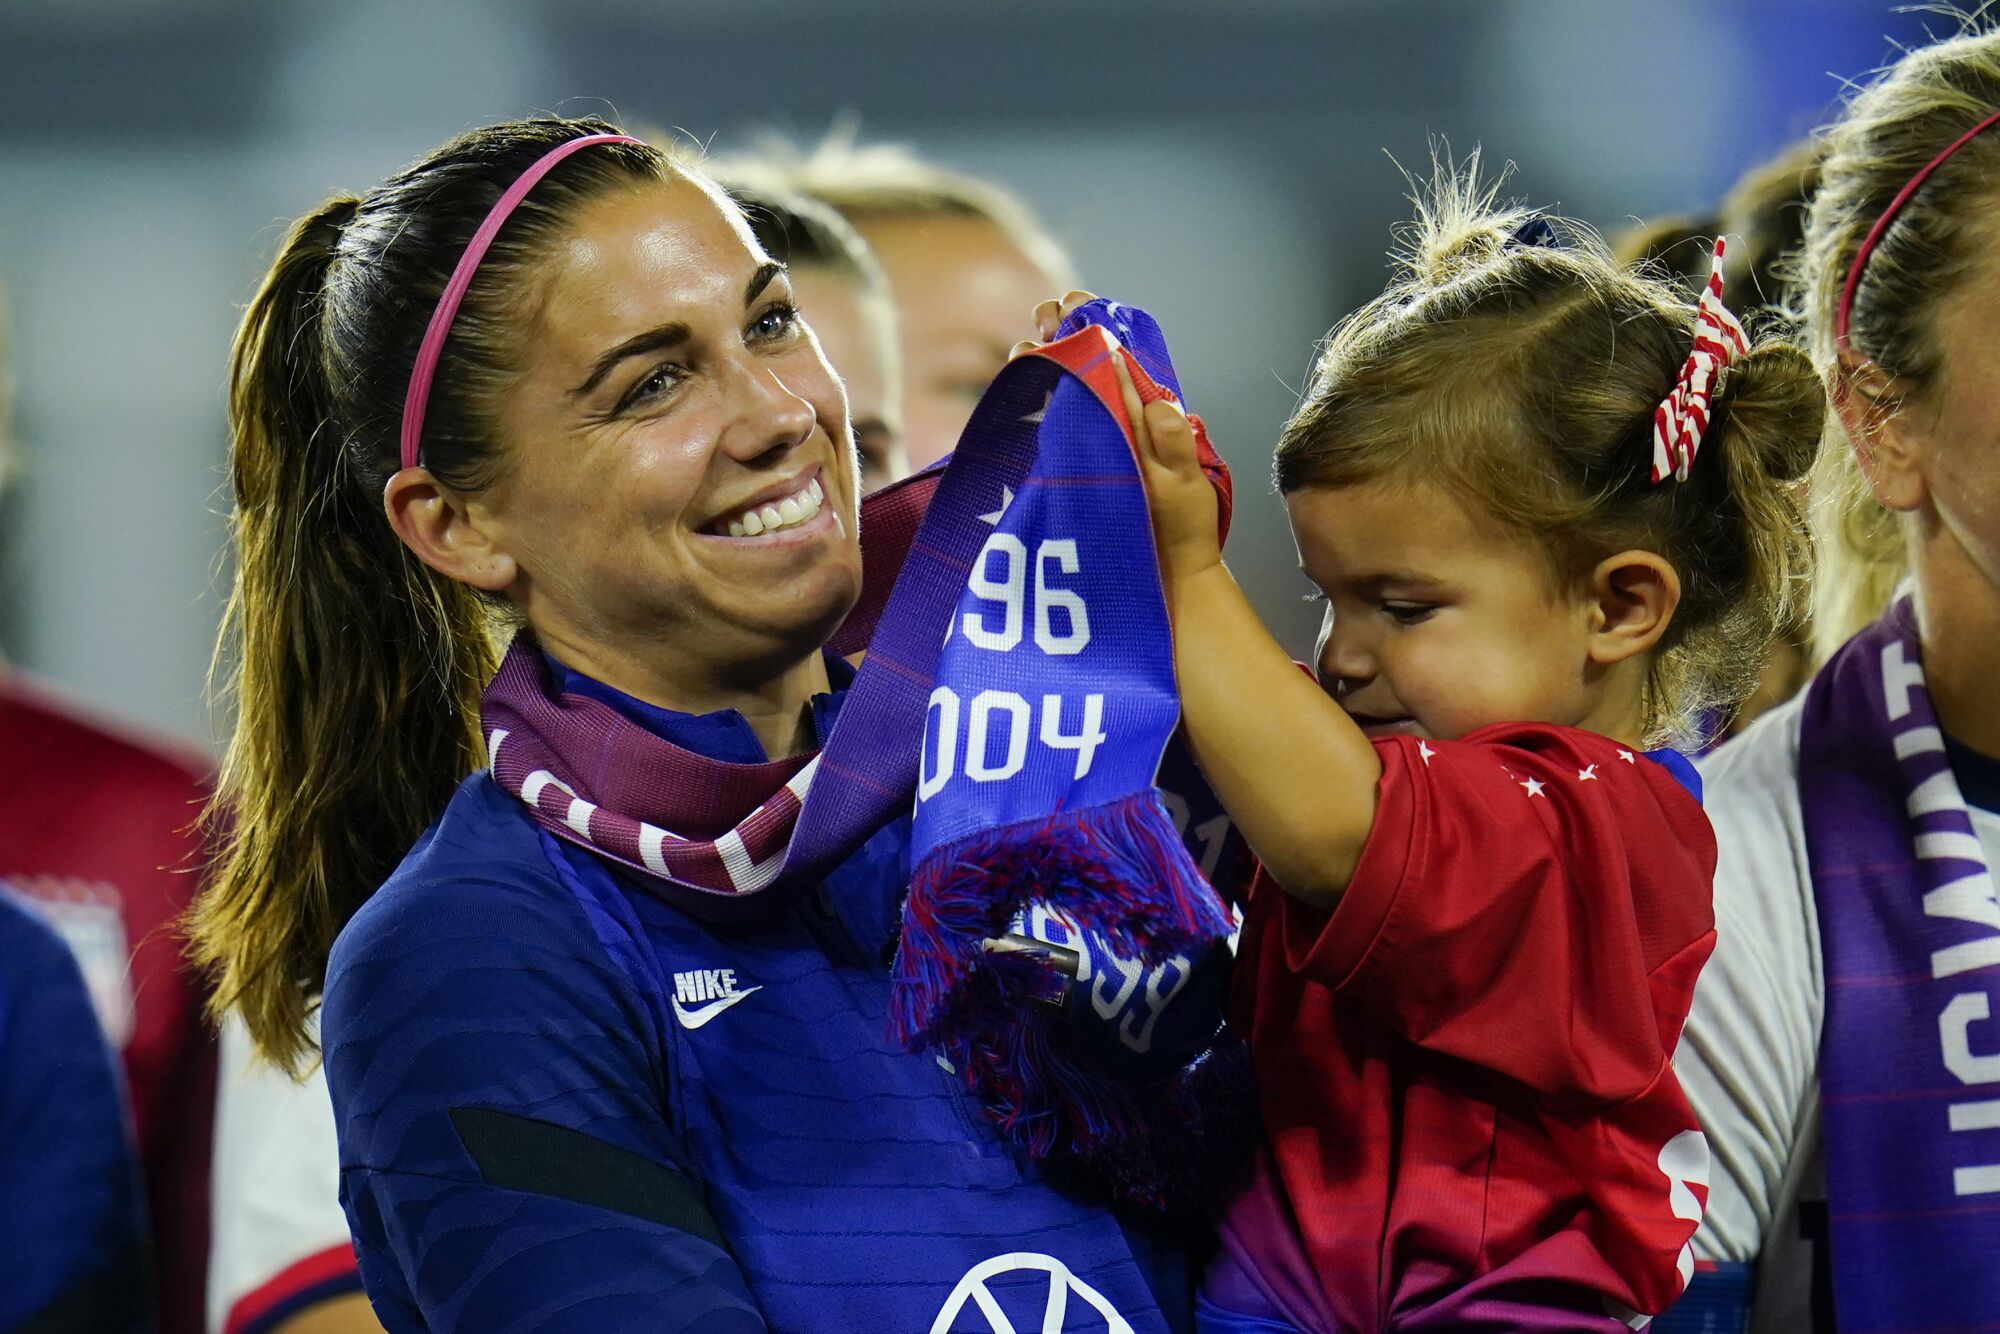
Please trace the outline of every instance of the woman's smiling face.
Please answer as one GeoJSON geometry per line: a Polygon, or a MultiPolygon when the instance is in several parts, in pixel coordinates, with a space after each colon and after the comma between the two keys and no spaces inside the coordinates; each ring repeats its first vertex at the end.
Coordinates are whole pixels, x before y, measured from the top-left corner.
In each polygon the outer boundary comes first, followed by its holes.
{"type": "Polygon", "coordinates": [[[604,196],[585,207],[525,298],[519,372],[496,406],[506,462],[499,480],[474,502],[516,572],[506,592],[550,650],[581,665],[611,657],[666,658],[670,674],[714,682],[779,670],[817,650],[850,609],[860,590],[856,471],[844,392],[794,308],[789,277],[760,251],[735,209],[707,185],[679,176],[604,196]]]}

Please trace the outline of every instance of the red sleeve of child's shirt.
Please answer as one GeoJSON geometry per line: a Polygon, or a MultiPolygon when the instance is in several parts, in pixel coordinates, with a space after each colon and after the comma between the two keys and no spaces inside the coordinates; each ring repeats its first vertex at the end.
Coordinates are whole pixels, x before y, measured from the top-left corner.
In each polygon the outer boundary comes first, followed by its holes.
{"type": "Polygon", "coordinates": [[[1486,728],[1458,742],[1398,737],[1375,743],[1383,769],[1372,833],[1343,899],[1330,916],[1287,898],[1280,909],[1287,966],[1363,1003],[1393,1030],[1428,1049],[1465,1059],[1521,1081],[1552,1110],[1580,1111],[1633,1099],[1653,1086],[1675,1043],[1689,1002],[1679,974],[1705,957],[1712,934],[1713,836],[1697,802],[1664,767],[1608,739],[1572,729],[1528,724],[1486,728]]]}

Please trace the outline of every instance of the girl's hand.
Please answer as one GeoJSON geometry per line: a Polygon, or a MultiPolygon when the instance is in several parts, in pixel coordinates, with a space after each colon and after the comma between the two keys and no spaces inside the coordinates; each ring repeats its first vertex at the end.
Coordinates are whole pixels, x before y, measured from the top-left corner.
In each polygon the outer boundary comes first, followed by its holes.
{"type": "MultiPolygon", "coordinates": [[[[1135,450],[1148,499],[1162,579],[1173,583],[1221,564],[1217,492],[1201,468],[1194,429],[1180,405],[1165,399],[1143,404],[1129,369],[1129,354],[1120,348],[1113,361],[1124,405],[1134,433],[1135,450]]],[[[1077,307],[1097,298],[1088,292],[1072,291],[1060,300],[1044,301],[1035,310],[1035,324],[1044,341],[1052,338],[1064,318],[1077,307]]],[[[1035,345],[1024,343],[1015,348],[1016,354],[1035,345]]]]}

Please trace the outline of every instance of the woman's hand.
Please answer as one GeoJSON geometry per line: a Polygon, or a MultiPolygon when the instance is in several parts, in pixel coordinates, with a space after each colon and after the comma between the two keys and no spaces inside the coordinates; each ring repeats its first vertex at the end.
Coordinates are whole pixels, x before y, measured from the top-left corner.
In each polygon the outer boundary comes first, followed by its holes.
{"type": "MultiPolygon", "coordinates": [[[[1165,399],[1143,404],[1129,369],[1129,353],[1121,349],[1113,360],[1127,417],[1132,422],[1135,449],[1151,512],[1156,546],[1163,580],[1179,581],[1221,564],[1218,495],[1200,466],[1194,429],[1179,404],[1165,399]]],[[[1098,298],[1088,292],[1072,291],[1062,299],[1042,302],[1034,312],[1036,327],[1044,340],[1052,339],[1063,320],[1077,307],[1098,298]]],[[[1037,345],[1025,342],[1015,348],[1016,355],[1037,345]]]]}

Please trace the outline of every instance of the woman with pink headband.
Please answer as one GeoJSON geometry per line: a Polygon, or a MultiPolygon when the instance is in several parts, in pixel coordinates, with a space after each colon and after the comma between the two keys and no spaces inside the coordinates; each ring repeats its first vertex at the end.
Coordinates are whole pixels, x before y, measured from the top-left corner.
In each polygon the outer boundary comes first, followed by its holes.
{"type": "MultiPolygon", "coordinates": [[[[865,764],[813,783],[834,718],[880,697],[832,650],[865,609],[857,467],[846,398],[775,265],[722,192],[696,172],[601,122],[545,119],[492,126],[450,143],[361,197],[337,197],[295,225],[245,318],[234,353],[231,413],[238,567],[226,645],[241,713],[225,770],[228,854],[195,922],[200,947],[264,1055],[292,1069],[309,1060],[316,1000],[340,1139],[342,1196],[366,1288],[388,1331],[950,1330],[974,1323],[1155,1334],[1187,1328],[1192,1300],[1175,1238],[1056,1185],[981,1126],[961,1080],[939,1060],[896,1050],[885,1038],[896,915],[909,877],[909,801],[875,791],[865,764]],[[496,676],[496,631],[519,629],[496,676]]],[[[925,478],[870,500],[870,558],[900,556],[925,478]]]]}
{"type": "Polygon", "coordinates": [[[1974,32],[1911,52],[1859,94],[1828,136],[1821,184],[1809,215],[1801,272],[1805,317],[1838,420],[1814,481],[1815,523],[1824,551],[1815,630],[1830,657],[1805,693],[1717,752],[1703,768],[1721,854],[1714,890],[1718,946],[1699,987],[1675,1064],[1716,1154],[1689,1302],[1755,1294],[1748,1328],[1761,1331],[1973,1328],[2000,1307],[2000,915],[1989,868],[2000,853],[2000,231],[2000,31],[1974,32]]]}

